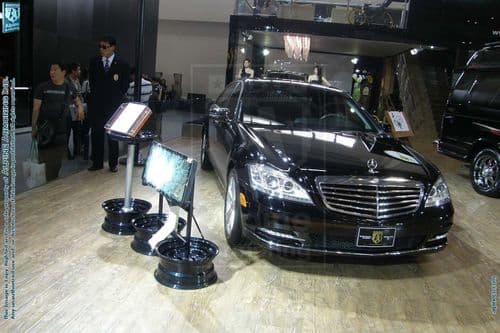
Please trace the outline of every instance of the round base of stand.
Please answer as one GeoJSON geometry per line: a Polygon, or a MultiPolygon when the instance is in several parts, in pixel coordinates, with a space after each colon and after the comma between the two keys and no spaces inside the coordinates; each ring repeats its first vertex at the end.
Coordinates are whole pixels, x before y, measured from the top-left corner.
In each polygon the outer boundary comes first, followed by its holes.
{"type": "Polygon", "coordinates": [[[159,266],[155,271],[154,276],[159,283],[165,286],[176,289],[184,289],[188,290],[204,288],[216,282],[217,276],[212,261],[218,253],[218,247],[210,241],[199,238],[191,238],[190,249],[189,254],[183,240],[176,238],[170,238],[161,242],[156,250],[160,258],[159,266]]]}
{"type": "MultiPolygon", "coordinates": [[[[130,243],[133,250],[141,254],[149,256],[155,256],[157,255],[154,249],[153,250],[148,242],[152,235],[159,231],[159,230],[164,224],[167,219],[168,214],[147,214],[143,216],[133,220],[132,224],[135,229],[134,240],[130,243]]],[[[177,232],[180,233],[187,223],[184,219],[179,217],[177,224],[177,232]]]]}
{"type": "Polygon", "coordinates": [[[106,212],[106,216],[102,225],[102,229],[107,232],[118,235],[132,235],[136,232],[132,224],[132,220],[141,216],[149,211],[152,205],[148,201],[137,199],[132,199],[131,204],[131,210],[127,212],[122,211],[125,201],[124,197],[105,201],[102,205],[103,208],[106,212]]]}

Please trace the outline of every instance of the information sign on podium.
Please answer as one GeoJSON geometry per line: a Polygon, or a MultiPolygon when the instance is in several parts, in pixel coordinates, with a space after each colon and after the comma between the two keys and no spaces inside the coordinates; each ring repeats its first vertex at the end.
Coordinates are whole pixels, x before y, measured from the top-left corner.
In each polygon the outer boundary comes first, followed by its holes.
{"type": "Polygon", "coordinates": [[[151,116],[152,112],[146,104],[138,103],[123,103],[115,112],[105,125],[104,127],[107,132],[111,134],[115,134],[125,136],[131,138],[135,138],[139,132],[151,116]]]}
{"type": "MultiPolygon", "coordinates": [[[[125,142],[128,146],[125,194],[124,198],[113,199],[105,201],[102,205],[107,214],[102,227],[107,232],[120,235],[130,235],[134,234],[135,230],[131,224],[131,220],[146,213],[151,207],[150,203],[146,201],[132,198],[131,194],[132,190],[132,181],[135,151],[138,140],[150,139],[138,134],[153,112],[146,105],[139,103],[123,103],[115,112],[104,127],[106,131],[112,139],[125,142]]],[[[149,136],[154,137],[154,133],[149,136]]]]}

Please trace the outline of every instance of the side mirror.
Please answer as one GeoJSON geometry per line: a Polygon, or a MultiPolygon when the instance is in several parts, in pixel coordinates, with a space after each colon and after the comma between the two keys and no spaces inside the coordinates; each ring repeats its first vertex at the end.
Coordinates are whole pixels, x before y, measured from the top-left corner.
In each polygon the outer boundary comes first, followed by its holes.
{"type": "Polygon", "coordinates": [[[213,120],[220,121],[227,121],[229,117],[230,110],[227,108],[220,107],[216,104],[212,104],[209,109],[209,118],[213,120]]]}

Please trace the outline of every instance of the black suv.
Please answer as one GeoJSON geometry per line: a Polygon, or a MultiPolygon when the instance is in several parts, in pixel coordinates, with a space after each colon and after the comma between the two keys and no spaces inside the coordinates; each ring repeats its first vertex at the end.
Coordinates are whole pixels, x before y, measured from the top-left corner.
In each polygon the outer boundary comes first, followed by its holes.
{"type": "Polygon", "coordinates": [[[447,110],[443,116],[440,137],[437,143],[438,152],[466,161],[471,163],[470,172],[471,183],[477,192],[488,196],[496,197],[500,196],[500,43],[495,43],[475,52],[468,62],[465,69],[457,81],[448,100],[447,110]]]}

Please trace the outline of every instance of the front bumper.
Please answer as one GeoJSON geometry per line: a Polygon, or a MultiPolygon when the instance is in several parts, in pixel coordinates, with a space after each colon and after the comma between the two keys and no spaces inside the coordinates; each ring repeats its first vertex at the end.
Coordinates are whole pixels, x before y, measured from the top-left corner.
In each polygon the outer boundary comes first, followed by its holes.
{"type": "Polygon", "coordinates": [[[306,205],[270,198],[243,185],[240,190],[244,193],[248,201],[248,207],[242,209],[242,218],[244,234],[255,243],[267,249],[274,251],[307,255],[325,255],[371,257],[384,257],[414,255],[436,252],[445,248],[447,244],[447,234],[452,225],[453,209],[451,203],[439,208],[420,210],[416,213],[408,216],[376,221],[346,215],[329,211],[313,199],[316,205],[306,205]],[[368,247],[357,246],[357,240],[359,228],[390,228],[395,230],[395,240],[393,246],[389,247],[374,246],[368,247]]]}
{"type": "Polygon", "coordinates": [[[268,239],[257,233],[247,230],[246,235],[248,237],[256,244],[269,250],[277,252],[302,254],[303,255],[313,255],[322,256],[329,255],[336,256],[359,257],[392,257],[424,254],[429,253],[434,253],[443,250],[447,244],[447,234],[435,236],[440,238],[439,244],[431,246],[430,245],[426,246],[425,244],[419,248],[407,250],[388,250],[381,252],[366,252],[351,250],[347,250],[324,248],[324,249],[290,245],[285,244],[268,239]]]}

